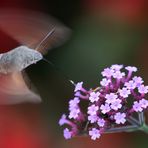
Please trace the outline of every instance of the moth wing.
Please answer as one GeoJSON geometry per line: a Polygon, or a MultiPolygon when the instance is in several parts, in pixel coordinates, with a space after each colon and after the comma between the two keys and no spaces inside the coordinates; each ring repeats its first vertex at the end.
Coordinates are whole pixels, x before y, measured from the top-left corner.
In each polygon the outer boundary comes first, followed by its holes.
{"type": "Polygon", "coordinates": [[[42,40],[47,36],[48,32],[50,32],[54,27],[54,32],[48,37],[46,39],[38,49],[41,53],[46,53],[47,48],[48,50],[56,47],[60,45],[68,39],[70,34],[70,29],[69,29],[64,25],[52,17],[46,14],[40,12],[22,9],[0,9],[0,29],[1,29],[6,33],[22,44],[30,47],[35,49],[42,40]]]}
{"type": "Polygon", "coordinates": [[[27,102],[36,103],[40,103],[41,101],[41,99],[39,95],[29,89],[27,85],[21,72],[17,72],[19,73],[6,74],[8,75],[2,74],[0,76],[0,105],[9,105],[22,103],[27,102]]]}

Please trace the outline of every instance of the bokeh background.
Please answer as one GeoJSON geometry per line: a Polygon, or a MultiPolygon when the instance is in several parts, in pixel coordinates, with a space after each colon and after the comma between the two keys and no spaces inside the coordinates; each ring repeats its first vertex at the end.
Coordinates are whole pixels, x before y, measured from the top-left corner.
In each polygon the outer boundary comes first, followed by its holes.
{"type": "MultiPolygon", "coordinates": [[[[144,78],[146,84],[148,84],[148,64],[147,60],[148,54],[148,0],[64,0],[0,0],[0,8],[22,8],[44,12],[56,18],[72,30],[70,38],[61,46],[50,51],[45,57],[53,63],[54,63],[55,67],[42,61],[27,68],[26,71],[31,81],[37,89],[41,96],[43,101],[40,104],[24,103],[17,105],[0,106],[0,148],[81,148],[102,148],[106,147],[115,148],[148,148],[148,135],[140,132],[112,134],[103,135],[100,139],[94,142],[87,137],[79,137],[66,141],[62,135],[62,130],[58,125],[58,121],[62,113],[67,113],[68,99],[73,98],[73,87],[69,81],[70,79],[76,82],[80,81],[84,81],[86,87],[96,87],[99,83],[101,70],[105,67],[118,63],[118,64],[133,65],[139,68],[138,74],[144,78]]],[[[0,52],[4,52],[13,49],[20,44],[0,29],[0,52]]]]}

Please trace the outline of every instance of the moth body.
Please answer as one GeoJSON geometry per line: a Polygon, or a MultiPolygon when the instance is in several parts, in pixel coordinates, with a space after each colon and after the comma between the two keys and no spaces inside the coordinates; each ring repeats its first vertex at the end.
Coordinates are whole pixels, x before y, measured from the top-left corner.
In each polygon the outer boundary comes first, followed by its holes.
{"type": "Polygon", "coordinates": [[[29,48],[26,46],[20,46],[6,53],[0,54],[0,73],[5,74],[16,72],[22,71],[24,69],[29,66],[29,65],[34,64],[42,59],[43,57],[41,53],[33,49],[29,48]]]}

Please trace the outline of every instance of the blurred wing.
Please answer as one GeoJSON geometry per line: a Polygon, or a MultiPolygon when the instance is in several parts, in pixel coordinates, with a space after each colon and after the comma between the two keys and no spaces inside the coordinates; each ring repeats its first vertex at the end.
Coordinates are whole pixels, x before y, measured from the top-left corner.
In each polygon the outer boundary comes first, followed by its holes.
{"type": "Polygon", "coordinates": [[[5,75],[1,74],[0,77],[0,105],[8,105],[21,103],[25,102],[40,103],[41,101],[41,100],[40,96],[35,93],[29,89],[24,80],[22,73],[18,72],[20,73],[14,73],[5,75]]]}
{"type": "Polygon", "coordinates": [[[11,36],[16,40],[22,44],[25,45],[29,46],[31,48],[36,48],[43,40],[54,27],[54,31],[50,37],[49,35],[37,51],[39,51],[44,53],[45,51],[43,50],[48,49],[50,49],[56,47],[60,45],[66,40],[68,39],[70,32],[70,30],[62,24],[60,23],[55,19],[46,14],[39,12],[29,10],[19,9],[0,9],[0,29],[4,31],[6,33],[11,36]]]}

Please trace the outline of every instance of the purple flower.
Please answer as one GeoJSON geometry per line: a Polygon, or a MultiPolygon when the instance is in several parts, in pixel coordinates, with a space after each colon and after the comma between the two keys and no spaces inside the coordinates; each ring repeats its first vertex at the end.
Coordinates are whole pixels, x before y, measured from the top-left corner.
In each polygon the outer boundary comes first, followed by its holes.
{"type": "Polygon", "coordinates": [[[113,70],[109,68],[105,68],[103,72],[101,73],[104,77],[108,77],[108,78],[112,76],[114,72],[113,70]]]}
{"type": "Polygon", "coordinates": [[[109,104],[114,102],[115,100],[116,102],[117,96],[117,95],[113,93],[109,93],[111,94],[108,94],[105,96],[106,100],[105,102],[109,104]]]}
{"type": "Polygon", "coordinates": [[[71,110],[75,108],[77,108],[78,104],[80,101],[78,97],[73,98],[75,99],[69,101],[69,110],[71,110]]]}
{"type": "Polygon", "coordinates": [[[96,115],[90,115],[89,114],[88,119],[90,122],[90,123],[94,123],[98,120],[98,116],[96,115]]]}
{"type": "Polygon", "coordinates": [[[64,138],[67,139],[71,139],[72,137],[72,132],[67,128],[65,128],[63,132],[64,138]]]}
{"type": "MultiPolygon", "coordinates": [[[[66,128],[64,131],[64,136],[67,140],[75,136],[79,136],[81,134],[86,133],[91,136],[91,140],[95,140],[100,137],[100,135],[111,130],[112,131],[125,130],[127,125],[126,120],[130,121],[131,117],[135,118],[136,113],[142,112],[148,108],[148,100],[145,99],[148,92],[148,86],[145,86],[141,77],[136,76],[132,73],[137,71],[137,67],[128,66],[123,69],[123,65],[119,65],[115,64],[110,67],[103,70],[102,74],[104,78],[100,81],[100,85],[95,88],[86,89],[82,87],[83,83],[84,82],[80,82],[75,85],[74,99],[69,101],[69,117],[68,119],[64,113],[59,121],[59,126],[65,125],[71,128],[66,128]],[[125,126],[118,124],[124,124],[125,126]]],[[[134,118],[132,123],[130,124],[134,125],[134,118]]],[[[142,113],[140,117],[142,118],[142,113]]]]}
{"type": "Polygon", "coordinates": [[[74,92],[80,91],[82,88],[83,82],[79,82],[75,85],[75,89],[74,92]]]}
{"type": "Polygon", "coordinates": [[[67,121],[66,116],[64,113],[59,121],[59,125],[61,126],[64,125],[67,121]]]}
{"type": "Polygon", "coordinates": [[[91,103],[92,101],[92,103],[99,100],[99,98],[100,92],[96,92],[95,94],[95,92],[91,92],[90,95],[89,99],[91,103]]]}
{"type": "Polygon", "coordinates": [[[112,103],[110,107],[112,107],[110,108],[116,111],[122,107],[121,101],[122,102],[120,99],[118,99],[112,103]]]}
{"type": "Polygon", "coordinates": [[[104,127],[105,123],[105,120],[100,118],[99,118],[97,123],[99,126],[100,127],[104,127]]]}
{"type": "Polygon", "coordinates": [[[102,105],[104,104],[102,104],[100,108],[102,113],[104,114],[108,113],[111,109],[109,105],[109,104],[102,105]]]}
{"type": "Polygon", "coordinates": [[[142,108],[146,109],[148,106],[148,100],[144,99],[142,99],[139,101],[139,105],[140,104],[142,108]]]}
{"type": "Polygon", "coordinates": [[[88,114],[94,116],[92,115],[96,115],[99,108],[99,107],[93,104],[94,105],[89,106],[88,109],[88,113],[87,111],[88,114]]]}
{"type": "Polygon", "coordinates": [[[147,94],[148,92],[148,86],[140,85],[138,88],[138,92],[142,94],[147,94]]]}
{"type": "Polygon", "coordinates": [[[123,72],[117,71],[113,74],[113,78],[118,79],[122,79],[125,75],[125,73],[123,72]]]}
{"type": "Polygon", "coordinates": [[[76,109],[72,109],[70,112],[69,117],[71,120],[73,118],[74,119],[78,118],[80,111],[80,109],[78,108],[74,108],[76,109]]]}
{"type": "Polygon", "coordinates": [[[137,112],[142,112],[143,110],[141,103],[140,103],[136,101],[135,101],[133,105],[133,110],[137,112]]]}
{"type": "Polygon", "coordinates": [[[133,79],[134,82],[137,87],[138,87],[144,82],[142,78],[140,77],[134,76],[133,79]]]}
{"type": "Polygon", "coordinates": [[[111,70],[112,68],[113,70],[118,71],[122,69],[123,67],[123,65],[122,65],[115,64],[111,66],[111,70]]]}
{"type": "Polygon", "coordinates": [[[123,89],[119,89],[119,93],[121,97],[126,98],[131,94],[130,90],[129,90],[126,88],[121,88],[123,89]]]}
{"type": "Polygon", "coordinates": [[[126,114],[125,113],[121,113],[119,112],[117,113],[116,113],[114,117],[116,124],[124,124],[126,121],[125,116],[126,118],[126,114]]]}
{"type": "Polygon", "coordinates": [[[75,97],[80,97],[81,95],[80,91],[78,91],[75,93],[75,97]]]}
{"type": "Polygon", "coordinates": [[[98,129],[94,128],[91,128],[93,129],[89,131],[89,135],[90,135],[92,140],[97,140],[95,139],[100,138],[101,134],[100,136],[100,131],[98,129]]]}
{"type": "Polygon", "coordinates": [[[125,69],[132,72],[136,72],[137,70],[137,68],[133,66],[129,66],[125,67],[125,69]]]}
{"type": "Polygon", "coordinates": [[[109,79],[103,78],[101,82],[100,81],[101,86],[104,86],[105,87],[109,85],[110,82],[111,84],[111,81],[109,79]]]}
{"type": "Polygon", "coordinates": [[[131,81],[125,83],[125,86],[129,89],[135,89],[136,88],[136,84],[133,80],[129,80],[131,81]]]}

